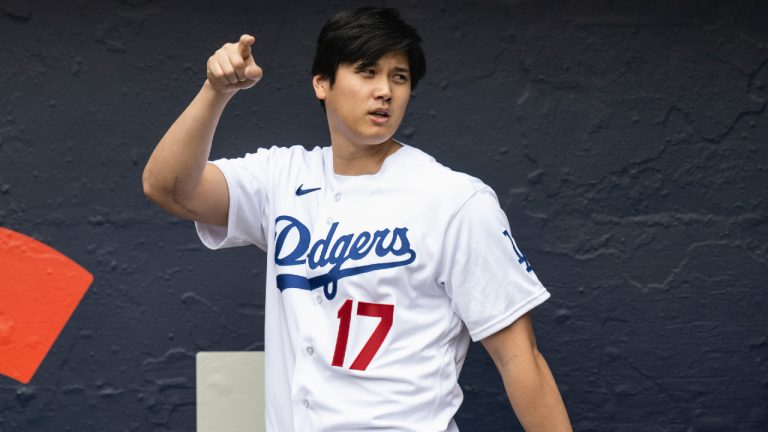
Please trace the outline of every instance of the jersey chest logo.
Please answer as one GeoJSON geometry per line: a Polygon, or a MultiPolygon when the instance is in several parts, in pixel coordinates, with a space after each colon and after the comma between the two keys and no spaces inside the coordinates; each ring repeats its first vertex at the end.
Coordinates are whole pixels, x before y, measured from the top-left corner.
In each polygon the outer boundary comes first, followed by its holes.
{"type": "Polygon", "coordinates": [[[277,274],[276,285],[281,291],[290,288],[313,290],[322,286],[326,298],[330,300],[336,296],[338,281],[344,278],[375,271],[407,265],[415,261],[416,253],[411,247],[407,234],[408,228],[381,229],[372,233],[365,231],[355,234],[346,234],[335,237],[339,222],[333,223],[326,237],[313,242],[310,231],[304,224],[294,217],[284,215],[276,218],[275,222],[280,228],[276,231],[275,264],[279,266],[299,266],[308,265],[312,270],[332,265],[328,273],[310,278],[292,274],[277,274]],[[351,263],[367,258],[372,253],[383,261],[355,266],[351,263]],[[293,248],[285,247],[289,235],[298,236],[298,240],[293,248]]]}

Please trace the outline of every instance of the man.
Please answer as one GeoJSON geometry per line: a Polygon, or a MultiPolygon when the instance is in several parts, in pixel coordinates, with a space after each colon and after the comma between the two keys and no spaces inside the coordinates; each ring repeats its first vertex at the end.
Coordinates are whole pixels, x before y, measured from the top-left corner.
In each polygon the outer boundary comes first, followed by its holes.
{"type": "Polygon", "coordinates": [[[328,21],[320,33],[312,73],[313,88],[328,117],[330,147],[263,148],[242,158],[207,162],[215,127],[227,102],[237,91],[254,86],[263,76],[250,51],[255,38],[244,34],[237,43],[226,44],[208,60],[207,79],[198,95],[163,137],[148,162],[143,177],[145,194],[171,214],[194,220],[201,239],[210,248],[254,244],[266,251],[268,260],[265,340],[267,431],[457,431],[453,418],[463,398],[457,382],[470,339],[482,341],[501,373],[510,402],[524,427],[532,431],[568,431],[570,424],[556,384],[536,345],[528,311],[549,297],[511,237],[508,222],[492,190],[477,179],[446,168],[420,150],[392,139],[405,113],[410,94],[426,70],[419,36],[393,9],[363,8],[339,13],[328,21]]]}

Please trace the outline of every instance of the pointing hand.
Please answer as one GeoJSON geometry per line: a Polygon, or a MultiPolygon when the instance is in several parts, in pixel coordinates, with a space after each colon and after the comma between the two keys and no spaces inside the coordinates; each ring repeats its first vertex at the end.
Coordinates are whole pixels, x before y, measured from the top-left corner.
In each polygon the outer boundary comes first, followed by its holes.
{"type": "Polygon", "coordinates": [[[230,94],[242,89],[247,89],[255,85],[262,78],[262,69],[256,64],[251,51],[251,46],[255,41],[254,37],[244,33],[237,43],[226,43],[209,58],[207,64],[207,79],[215,90],[224,94],[230,94]]]}

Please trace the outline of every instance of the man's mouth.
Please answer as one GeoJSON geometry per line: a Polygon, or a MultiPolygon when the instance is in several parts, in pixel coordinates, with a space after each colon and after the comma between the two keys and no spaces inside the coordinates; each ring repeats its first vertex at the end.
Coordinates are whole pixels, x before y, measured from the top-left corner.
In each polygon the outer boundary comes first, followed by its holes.
{"type": "Polygon", "coordinates": [[[390,116],[389,111],[385,109],[380,109],[382,110],[376,110],[369,112],[370,115],[381,118],[387,118],[390,116]]]}

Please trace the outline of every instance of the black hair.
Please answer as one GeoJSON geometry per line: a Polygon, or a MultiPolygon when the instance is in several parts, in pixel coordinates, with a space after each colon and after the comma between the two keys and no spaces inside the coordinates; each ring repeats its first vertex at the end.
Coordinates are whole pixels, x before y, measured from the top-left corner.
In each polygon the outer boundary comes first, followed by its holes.
{"type": "Polygon", "coordinates": [[[411,89],[415,89],[419,81],[426,73],[425,57],[420,44],[422,40],[415,29],[403,21],[397,9],[389,8],[364,7],[339,12],[327,21],[318,36],[315,56],[312,68],[312,76],[318,75],[330,81],[331,88],[335,82],[336,74],[339,64],[352,64],[360,62],[362,67],[372,66],[384,55],[394,52],[404,52],[407,56],[409,64],[411,89]]]}

